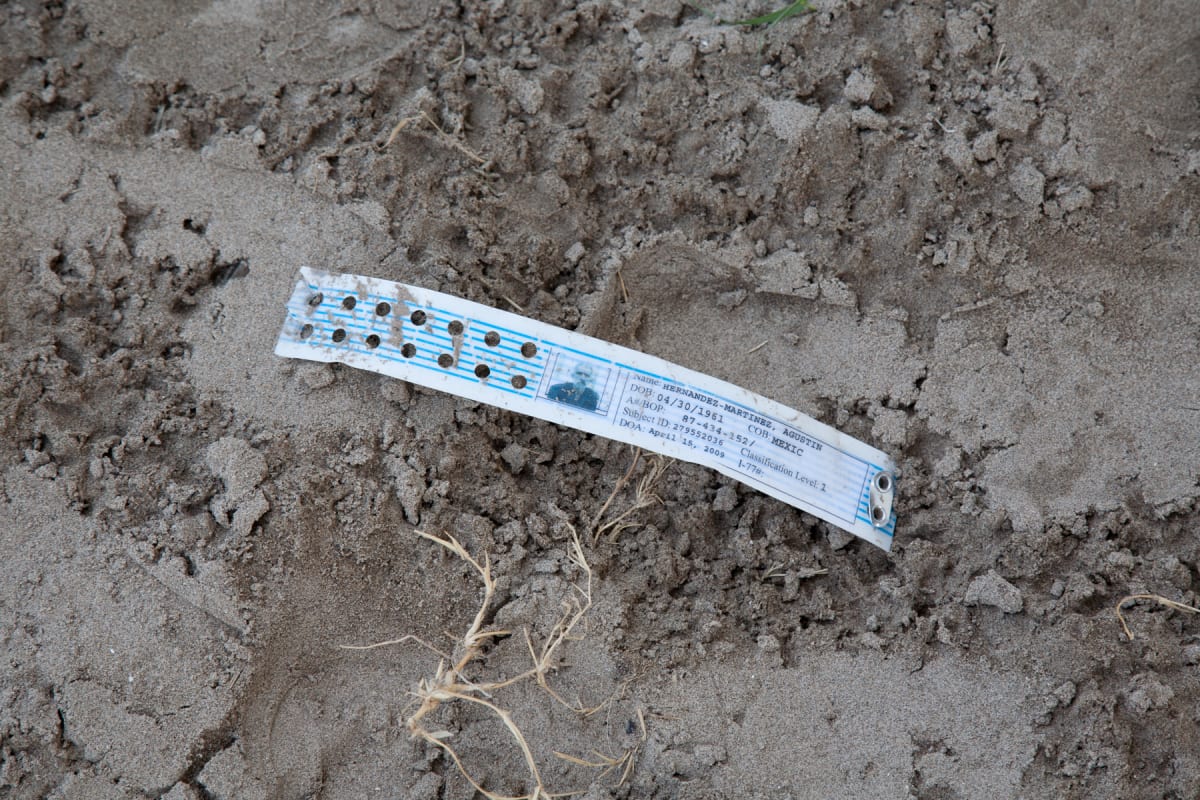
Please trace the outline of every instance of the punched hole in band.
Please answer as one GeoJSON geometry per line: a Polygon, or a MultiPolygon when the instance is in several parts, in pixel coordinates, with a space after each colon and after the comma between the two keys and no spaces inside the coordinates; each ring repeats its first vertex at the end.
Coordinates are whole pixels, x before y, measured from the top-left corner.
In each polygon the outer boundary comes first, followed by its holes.
{"type": "Polygon", "coordinates": [[[526,387],[527,383],[527,379],[521,375],[516,375],[511,378],[511,385],[517,389],[522,389],[526,387]]]}
{"type": "Polygon", "coordinates": [[[373,349],[378,347],[381,341],[379,336],[375,334],[369,334],[365,339],[366,344],[369,348],[373,349]]]}
{"type": "Polygon", "coordinates": [[[892,486],[890,477],[885,473],[878,473],[875,479],[876,488],[882,492],[888,492],[892,486]]]}
{"type": "Polygon", "coordinates": [[[380,302],[376,305],[375,314],[382,317],[388,315],[391,311],[391,305],[386,302],[380,302]]]}
{"type": "Polygon", "coordinates": [[[526,342],[521,345],[520,352],[526,358],[532,358],[536,356],[537,352],[537,346],[531,342],[526,342]]]}
{"type": "Polygon", "coordinates": [[[417,351],[415,346],[411,343],[404,343],[400,349],[401,355],[406,358],[413,358],[416,354],[417,351]]]}
{"type": "Polygon", "coordinates": [[[427,314],[422,310],[419,309],[412,312],[410,319],[413,324],[419,326],[425,325],[427,320],[427,314]]]}
{"type": "Polygon", "coordinates": [[[437,363],[444,368],[451,368],[454,364],[454,358],[452,355],[443,353],[438,356],[437,363]]]}
{"type": "Polygon", "coordinates": [[[347,310],[351,310],[355,308],[357,300],[352,296],[348,296],[343,299],[342,303],[342,307],[347,310]]]}
{"type": "Polygon", "coordinates": [[[449,323],[447,327],[448,332],[453,336],[457,336],[463,334],[464,326],[461,321],[455,320],[449,323]]]}
{"type": "Polygon", "coordinates": [[[310,337],[314,331],[314,326],[310,324],[306,324],[302,326],[300,331],[299,336],[302,340],[306,339],[310,337]]]}
{"type": "Polygon", "coordinates": [[[876,506],[872,508],[872,517],[876,523],[883,521],[884,512],[881,506],[876,506]]]}
{"type": "Polygon", "coordinates": [[[318,292],[310,297],[307,304],[311,307],[315,307],[320,306],[323,302],[324,298],[322,293],[318,292]]]}
{"type": "Polygon", "coordinates": [[[331,339],[336,343],[340,343],[344,341],[346,337],[346,331],[340,328],[333,331],[331,339]]]}
{"type": "Polygon", "coordinates": [[[477,364],[474,369],[474,374],[481,379],[486,378],[490,375],[490,368],[484,364],[477,364]]]}
{"type": "Polygon", "coordinates": [[[500,344],[500,335],[494,331],[490,331],[484,335],[484,343],[492,348],[500,344]]]}

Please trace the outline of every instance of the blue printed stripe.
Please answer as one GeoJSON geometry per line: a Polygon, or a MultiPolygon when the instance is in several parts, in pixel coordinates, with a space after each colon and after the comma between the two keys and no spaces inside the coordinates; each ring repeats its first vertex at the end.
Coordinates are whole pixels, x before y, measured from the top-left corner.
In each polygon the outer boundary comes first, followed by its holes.
{"type": "MultiPolygon", "coordinates": [[[[387,345],[370,348],[348,339],[340,343],[322,341],[316,335],[300,342],[309,346],[336,351],[350,351],[361,354],[373,356],[397,363],[419,367],[443,374],[454,375],[462,379],[482,382],[486,380],[489,386],[508,393],[529,398],[533,395],[532,389],[538,377],[538,373],[525,375],[529,383],[526,389],[518,390],[499,381],[479,378],[473,374],[473,366],[467,366],[459,359],[450,371],[437,364],[436,359],[419,351],[411,358],[404,357],[397,348],[387,345]]],[[[502,373],[501,377],[510,377],[515,374],[525,374],[512,372],[499,365],[495,366],[488,364],[491,374],[502,373]]],[[[314,324],[314,334],[322,334],[335,330],[319,322],[314,324]]],[[[296,317],[297,321],[304,322],[302,318],[296,317]]]]}
{"type": "MultiPolygon", "coordinates": [[[[362,330],[372,330],[382,326],[389,333],[395,324],[387,317],[374,316],[370,323],[360,321],[359,315],[341,310],[339,304],[324,302],[316,306],[310,306],[306,304],[289,304],[289,310],[309,314],[319,313],[345,320],[345,326],[362,330]]],[[[464,338],[479,349],[485,348],[489,352],[502,350],[524,359],[531,364],[541,364],[544,360],[544,350],[540,349],[538,354],[531,358],[524,356],[519,348],[505,344],[503,340],[497,345],[488,345],[482,335],[468,335],[464,338]]],[[[412,326],[410,336],[414,338],[423,337],[436,339],[442,342],[453,344],[454,339],[450,336],[436,331],[426,330],[424,326],[412,326]]],[[[508,330],[494,325],[493,328],[508,330]]]]}
{"type": "MultiPolygon", "coordinates": [[[[471,352],[475,359],[470,367],[462,367],[473,374],[474,364],[485,364],[492,373],[499,373],[504,376],[523,375],[529,380],[536,380],[541,373],[536,364],[530,363],[531,369],[512,369],[503,361],[484,358],[477,352],[471,352]]],[[[410,337],[407,341],[417,346],[417,352],[412,358],[425,359],[435,363],[437,358],[426,354],[431,351],[438,354],[446,353],[449,348],[442,348],[428,342],[429,336],[410,337]]],[[[318,320],[314,323],[306,323],[314,325],[314,337],[327,336],[338,328],[318,320]]],[[[401,350],[393,345],[384,342],[369,352],[386,352],[395,353],[403,357],[401,350]]],[[[371,330],[364,326],[350,323],[338,327],[343,328],[354,328],[360,330],[371,330]]],[[[345,343],[332,343],[332,347],[345,346],[345,343]]],[[[466,359],[459,358],[456,366],[461,365],[466,359]]],[[[299,322],[304,322],[304,318],[293,316],[299,322]]],[[[321,344],[317,342],[302,340],[309,344],[321,344]]],[[[350,343],[357,344],[357,339],[350,343]]]]}

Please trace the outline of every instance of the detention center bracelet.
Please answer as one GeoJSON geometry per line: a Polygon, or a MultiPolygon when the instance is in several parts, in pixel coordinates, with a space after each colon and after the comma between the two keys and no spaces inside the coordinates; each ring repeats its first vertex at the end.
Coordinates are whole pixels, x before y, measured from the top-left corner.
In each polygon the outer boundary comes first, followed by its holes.
{"type": "Polygon", "coordinates": [[[287,316],[275,348],[276,355],[320,362],[338,362],[524,414],[709,467],[888,550],[894,534],[895,465],[888,455],[800,412],[726,382],[634,350],[446,294],[391,281],[302,267],[287,307],[287,316]]]}

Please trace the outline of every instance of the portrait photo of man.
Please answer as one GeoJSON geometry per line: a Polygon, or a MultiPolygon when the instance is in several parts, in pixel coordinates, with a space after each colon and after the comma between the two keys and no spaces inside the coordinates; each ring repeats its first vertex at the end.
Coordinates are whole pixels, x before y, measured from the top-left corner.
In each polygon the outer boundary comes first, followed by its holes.
{"type": "Polygon", "coordinates": [[[600,398],[595,388],[595,374],[593,368],[585,363],[576,363],[570,374],[571,380],[555,383],[547,392],[548,399],[567,404],[589,411],[596,411],[600,398]]]}

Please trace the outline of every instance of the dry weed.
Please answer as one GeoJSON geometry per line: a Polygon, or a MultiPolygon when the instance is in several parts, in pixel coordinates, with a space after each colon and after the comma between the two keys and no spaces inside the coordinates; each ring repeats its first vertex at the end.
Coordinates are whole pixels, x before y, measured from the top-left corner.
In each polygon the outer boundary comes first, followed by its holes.
{"type": "MultiPolygon", "coordinates": [[[[592,573],[575,528],[567,523],[571,536],[568,558],[583,574],[583,581],[573,585],[573,593],[564,603],[563,613],[540,648],[535,647],[532,637],[525,630],[525,639],[533,663],[531,668],[507,680],[487,682],[471,680],[466,674],[469,665],[478,658],[487,640],[510,634],[507,630],[484,628],[496,587],[486,552],[481,561],[474,558],[458,540],[450,534],[440,537],[417,531],[418,535],[442,547],[472,567],[483,585],[483,595],[478,612],[450,655],[411,635],[367,645],[341,645],[342,649],[365,650],[414,641],[441,657],[435,674],[420,680],[414,693],[416,709],[406,717],[405,725],[411,738],[423,741],[442,750],[476,791],[490,800],[537,800],[565,795],[548,793],[528,740],[509,712],[491,698],[494,691],[532,679],[555,701],[582,715],[590,715],[605,707],[612,698],[595,707],[569,702],[548,684],[548,675],[559,666],[559,650],[563,643],[580,638],[576,631],[592,606],[592,573]],[[443,704],[454,701],[466,702],[485,708],[500,720],[521,752],[533,788],[528,794],[513,796],[501,795],[484,788],[466,768],[457,752],[447,741],[454,735],[449,730],[430,729],[427,718],[443,704]]],[[[626,764],[629,771],[635,753],[628,753],[616,763],[626,764]]],[[[596,766],[610,772],[613,767],[606,761],[596,766]]]]}
{"type": "Polygon", "coordinates": [[[633,479],[643,451],[636,447],[633,460],[628,470],[617,482],[609,496],[594,519],[591,528],[593,545],[606,533],[610,541],[614,540],[622,531],[637,524],[628,519],[637,512],[656,503],[662,503],[662,499],[653,492],[655,488],[672,462],[662,455],[656,455],[648,460],[649,466],[638,482],[632,503],[621,513],[606,521],[602,521],[608,510],[622,490],[633,479]]]}
{"type": "Polygon", "coordinates": [[[432,126],[439,135],[441,139],[476,163],[481,168],[485,169],[490,162],[479,154],[469,148],[439,125],[428,113],[423,111],[419,114],[402,118],[392,129],[382,149],[386,150],[391,146],[399,134],[412,123],[423,121],[432,126]]]}
{"type": "Polygon", "coordinates": [[[1191,613],[1200,613],[1200,608],[1187,605],[1156,594],[1132,594],[1121,599],[1116,606],[1115,611],[1126,636],[1131,640],[1135,638],[1127,624],[1122,611],[1123,607],[1128,603],[1140,600],[1151,600],[1160,605],[1174,609],[1191,613]]]}
{"type": "Polygon", "coordinates": [[[616,271],[616,276],[618,279],[624,303],[628,305],[630,301],[630,295],[624,281],[623,276],[619,268],[616,271]]]}
{"type": "Polygon", "coordinates": [[[611,788],[616,788],[624,784],[632,773],[637,762],[637,758],[648,736],[647,732],[644,712],[640,707],[637,712],[640,729],[640,737],[636,745],[625,749],[620,757],[612,757],[595,750],[590,753],[594,760],[590,760],[555,751],[554,755],[567,762],[586,767],[601,770],[597,778],[602,779],[618,769],[622,770],[619,777],[611,788]]]}
{"type": "MultiPolygon", "coordinates": [[[[781,562],[778,562],[771,565],[761,578],[764,581],[778,579],[787,580],[788,574],[787,565],[781,562]]],[[[829,573],[828,568],[806,567],[800,567],[790,571],[798,581],[813,577],[825,575],[829,573]]]]}

